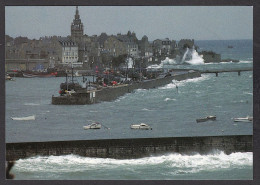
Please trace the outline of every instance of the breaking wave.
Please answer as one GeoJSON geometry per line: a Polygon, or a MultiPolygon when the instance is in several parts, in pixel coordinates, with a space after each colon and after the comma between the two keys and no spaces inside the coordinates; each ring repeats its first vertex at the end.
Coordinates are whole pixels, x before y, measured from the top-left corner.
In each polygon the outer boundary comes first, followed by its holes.
{"type": "Polygon", "coordinates": [[[238,63],[253,63],[253,61],[241,61],[238,63]]]}
{"type": "Polygon", "coordinates": [[[161,166],[168,169],[170,173],[171,172],[175,174],[184,173],[197,173],[201,171],[216,171],[221,169],[234,168],[238,169],[246,167],[251,167],[253,164],[253,156],[252,152],[242,153],[239,152],[228,155],[221,151],[216,151],[212,153],[207,155],[196,154],[190,155],[184,155],[176,153],[166,155],[158,156],[153,156],[144,158],[136,159],[124,159],[124,160],[105,158],[97,158],[83,157],[75,155],[55,156],[41,157],[43,156],[34,157],[26,159],[21,159],[16,162],[14,167],[15,173],[24,172],[28,173],[37,172],[46,172],[47,169],[49,173],[60,171],[58,173],[67,172],[79,172],[89,170],[93,170],[104,169],[108,170],[113,169],[120,167],[124,167],[125,170],[130,169],[134,170],[140,167],[152,168],[154,166],[161,166]]]}
{"type": "Polygon", "coordinates": [[[161,62],[163,65],[171,65],[178,64],[175,59],[171,59],[167,57],[166,58],[166,59],[161,62]]]}
{"type": "Polygon", "coordinates": [[[201,65],[205,64],[204,61],[203,56],[198,54],[196,50],[195,49],[191,49],[193,50],[190,50],[191,59],[184,62],[187,63],[191,65],[201,65]]]}
{"type": "Polygon", "coordinates": [[[208,75],[203,75],[200,77],[192,79],[183,80],[181,81],[173,80],[172,83],[168,84],[167,85],[163,87],[159,87],[159,89],[172,89],[176,88],[176,84],[179,87],[184,86],[188,83],[196,83],[204,81],[209,79],[210,77],[210,75],[206,74],[208,75]]]}

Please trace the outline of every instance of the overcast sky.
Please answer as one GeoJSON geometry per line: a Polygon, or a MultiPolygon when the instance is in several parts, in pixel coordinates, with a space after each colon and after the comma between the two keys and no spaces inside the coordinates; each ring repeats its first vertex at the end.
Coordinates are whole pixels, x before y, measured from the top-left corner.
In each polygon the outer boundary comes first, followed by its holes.
{"type": "MultiPolygon", "coordinates": [[[[139,40],[143,35],[147,35],[150,41],[157,39],[169,38],[175,40],[179,40],[183,38],[193,38],[196,40],[218,40],[241,39],[253,39],[253,7],[247,6],[232,6],[228,7],[218,6],[207,7],[189,6],[138,6],[79,6],[79,11],[80,17],[84,25],[84,34],[90,35],[99,34],[103,32],[114,35],[118,33],[126,34],[128,30],[135,32],[139,40]]],[[[6,34],[13,37],[22,36],[38,39],[42,36],[50,36],[54,35],[61,36],[65,36],[70,35],[70,27],[75,15],[76,6],[10,6],[6,7],[5,22],[6,34]]]]}

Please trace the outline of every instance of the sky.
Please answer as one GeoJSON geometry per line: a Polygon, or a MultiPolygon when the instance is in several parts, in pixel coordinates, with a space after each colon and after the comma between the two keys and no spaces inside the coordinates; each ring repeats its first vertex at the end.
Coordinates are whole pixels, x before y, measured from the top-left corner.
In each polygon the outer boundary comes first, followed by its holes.
{"type": "MultiPolygon", "coordinates": [[[[100,35],[103,31],[110,35],[119,33],[126,34],[129,30],[135,32],[138,39],[141,39],[145,34],[150,41],[167,38],[173,40],[187,39],[204,40],[222,40],[245,39],[253,39],[253,7],[249,6],[159,6],[79,6],[79,14],[84,26],[84,34],[90,35],[100,35]]],[[[74,18],[76,6],[7,6],[5,10],[5,27],[6,35],[14,37],[21,36],[25,36],[31,39],[38,39],[43,36],[66,36],[70,35],[70,27],[74,18]]]]}

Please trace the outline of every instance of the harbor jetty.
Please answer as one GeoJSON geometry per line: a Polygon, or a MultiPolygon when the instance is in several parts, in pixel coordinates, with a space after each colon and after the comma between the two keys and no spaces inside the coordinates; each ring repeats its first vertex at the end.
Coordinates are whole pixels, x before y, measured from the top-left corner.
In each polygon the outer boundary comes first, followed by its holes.
{"type": "Polygon", "coordinates": [[[215,73],[216,75],[217,77],[218,75],[218,73],[233,72],[237,72],[240,77],[241,72],[253,71],[253,69],[251,66],[250,68],[238,69],[221,69],[205,70],[199,70],[202,74],[207,73],[215,73]]]}
{"type": "Polygon", "coordinates": [[[182,71],[178,71],[178,73],[168,73],[168,75],[164,74],[163,76],[153,79],[149,79],[135,82],[128,84],[125,83],[114,86],[104,87],[98,88],[100,89],[81,91],[75,92],[71,94],[68,96],[52,96],[52,104],[57,105],[68,105],[75,104],[73,105],[89,104],[98,103],[104,101],[112,101],[123,95],[127,93],[130,93],[137,89],[148,89],[155,88],[168,84],[172,82],[172,80],[178,80],[178,81],[195,78],[200,77],[201,77],[201,73],[199,71],[189,70],[184,70],[182,71]]]}
{"type": "Polygon", "coordinates": [[[6,143],[6,161],[12,161],[37,156],[47,156],[52,155],[56,156],[73,154],[76,155],[88,157],[108,158],[123,159],[128,159],[146,157],[153,155],[160,155],[174,152],[183,154],[187,154],[196,152],[202,154],[206,154],[216,150],[224,151],[227,155],[234,152],[252,152],[252,148],[253,139],[252,135],[227,135],[225,136],[204,136],[182,137],[172,137],[150,138],[141,138],[119,139],[88,140],[57,141],[43,142],[10,143],[6,143]]]}

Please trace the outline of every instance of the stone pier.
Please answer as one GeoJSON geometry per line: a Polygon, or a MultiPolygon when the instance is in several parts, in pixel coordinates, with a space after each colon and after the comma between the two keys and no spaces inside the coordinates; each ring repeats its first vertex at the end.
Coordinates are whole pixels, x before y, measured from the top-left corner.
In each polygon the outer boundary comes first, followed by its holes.
{"type": "Polygon", "coordinates": [[[56,141],[46,142],[7,143],[6,144],[6,160],[11,161],[36,156],[47,156],[52,155],[56,156],[73,154],[88,157],[108,158],[123,159],[139,158],[154,155],[158,155],[176,152],[179,153],[186,153],[197,152],[203,154],[205,154],[214,150],[221,150],[228,154],[235,152],[252,152],[252,135],[232,135],[228,136],[208,136],[186,137],[176,137],[154,138],[117,139],[93,140],[56,141]]]}

